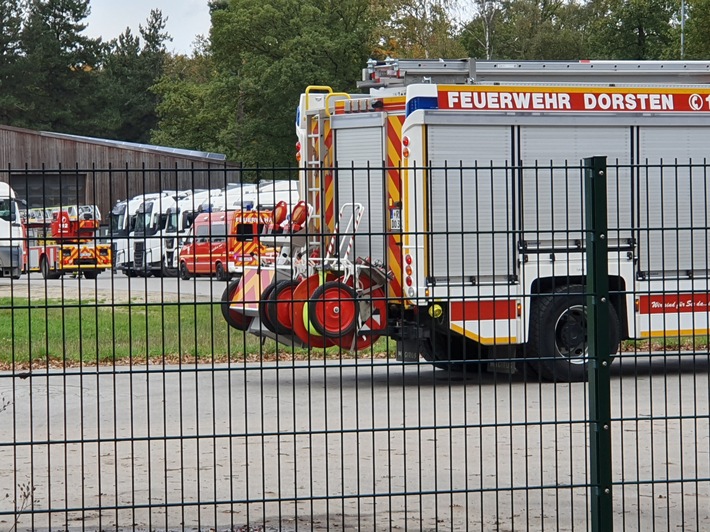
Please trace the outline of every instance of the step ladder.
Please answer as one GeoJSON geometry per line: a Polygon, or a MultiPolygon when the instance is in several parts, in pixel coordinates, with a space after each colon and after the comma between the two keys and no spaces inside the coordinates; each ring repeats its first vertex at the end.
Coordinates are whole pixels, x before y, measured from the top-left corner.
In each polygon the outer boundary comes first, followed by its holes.
{"type": "Polygon", "coordinates": [[[324,218],[325,168],[323,159],[326,152],[325,140],[323,134],[324,122],[322,112],[315,112],[306,116],[306,146],[304,151],[305,161],[305,201],[314,208],[306,231],[307,235],[306,250],[321,249],[325,229],[324,218]]]}

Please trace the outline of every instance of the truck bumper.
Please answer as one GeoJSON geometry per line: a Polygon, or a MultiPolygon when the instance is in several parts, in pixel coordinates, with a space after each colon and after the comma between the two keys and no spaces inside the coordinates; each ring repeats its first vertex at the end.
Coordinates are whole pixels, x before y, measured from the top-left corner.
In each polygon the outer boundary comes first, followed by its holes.
{"type": "Polygon", "coordinates": [[[6,276],[19,277],[22,269],[22,252],[20,246],[0,246],[0,276],[6,276]]]}

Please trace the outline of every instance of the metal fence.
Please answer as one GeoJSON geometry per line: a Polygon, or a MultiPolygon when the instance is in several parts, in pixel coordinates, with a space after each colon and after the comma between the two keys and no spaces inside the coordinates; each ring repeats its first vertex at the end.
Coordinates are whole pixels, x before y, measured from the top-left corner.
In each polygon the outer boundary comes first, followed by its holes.
{"type": "MultiPolygon", "coordinates": [[[[593,157],[582,164],[416,167],[402,174],[402,203],[371,196],[391,174],[390,168],[321,168],[320,191],[273,186],[276,179],[299,177],[295,169],[218,171],[205,187],[217,192],[135,190],[137,198],[110,198],[115,205],[98,223],[78,207],[87,201],[76,192],[91,186],[51,189],[72,191],[51,205],[24,204],[16,221],[8,208],[1,216],[23,230],[23,272],[17,280],[11,268],[0,284],[0,529],[275,530],[327,529],[490,530],[702,530],[710,528],[710,286],[710,193],[705,162],[623,165],[593,157]],[[250,213],[230,214],[216,210],[231,194],[250,213]]],[[[22,199],[22,171],[2,174],[22,199]]],[[[62,169],[44,169],[30,174],[56,178],[62,169]]],[[[70,175],[116,175],[93,168],[70,175]]]]}

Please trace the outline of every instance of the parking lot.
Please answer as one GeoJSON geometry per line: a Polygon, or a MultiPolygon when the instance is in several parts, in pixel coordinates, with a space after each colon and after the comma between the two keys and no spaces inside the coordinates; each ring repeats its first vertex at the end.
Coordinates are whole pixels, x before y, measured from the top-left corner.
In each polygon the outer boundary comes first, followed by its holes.
{"type": "MultiPolygon", "coordinates": [[[[6,404],[0,436],[2,442],[16,441],[16,446],[0,446],[0,509],[10,511],[21,487],[31,485],[34,515],[19,518],[19,530],[62,526],[97,528],[132,525],[140,529],[224,529],[256,522],[276,530],[410,528],[434,531],[442,520],[457,529],[510,530],[577,530],[589,528],[587,385],[525,382],[521,375],[506,376],[484,372],[466,377],[415,364],[369,361],[313,361],[309,363],[121,367],[32,373],[31,378],[0,377],[0,396],[6,404]]],[[[707,478],[710,471],[708,416],[708,356],[629,359],[613,368],[614,510],[618,529],[704,529],[709,522],[710,490],[706,481],[683,482],[683,478],[707,478]]],[[[0,525],[13,524],[6,514],[0,525]]]]}

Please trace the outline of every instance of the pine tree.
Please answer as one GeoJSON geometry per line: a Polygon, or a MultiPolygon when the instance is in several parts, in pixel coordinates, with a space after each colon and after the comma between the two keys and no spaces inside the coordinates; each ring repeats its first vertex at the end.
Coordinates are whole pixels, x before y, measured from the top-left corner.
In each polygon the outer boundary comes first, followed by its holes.
{"type": "Polygon", "coordinates": [[[167,54],[165,43],[173,39],[164,32],[166,21],[159,10],[152,10],[145,24],[139,26],[140,36],[134,36],[129,27],[116,39],[110,42],[102,74],[103,93],[106,100],[104,112],[109,130],[105,132],[104,136],[132,142],[149,143],[151,132],[157,125],[156,107],[158,103],[158,96],[151,89],[163,72],[167,54]]]}
{"type": "Polygon", "coordinates": [[[21,78],[21,69],[18,63],[20,59],[20,35],[22,22],[20,0],[1,0],[0,5],[0,124],[11,125],[15,124],[22,108],[18,95],[20,92],[19,85],[21,78]]]}
{"type": "Polygon", "coordinates": [[[81,35],[87,25],[82,22],[90,13],[89,0],[29,0],[26,21],[20,35],[20,43],[23,55],[19,63],[24,71],[22,92],[23,114],[18,120],[20,124],[36,129],[84,134],[89,133],[95,112],[96,66],[100,57],[101,41],[81,35]]]}

